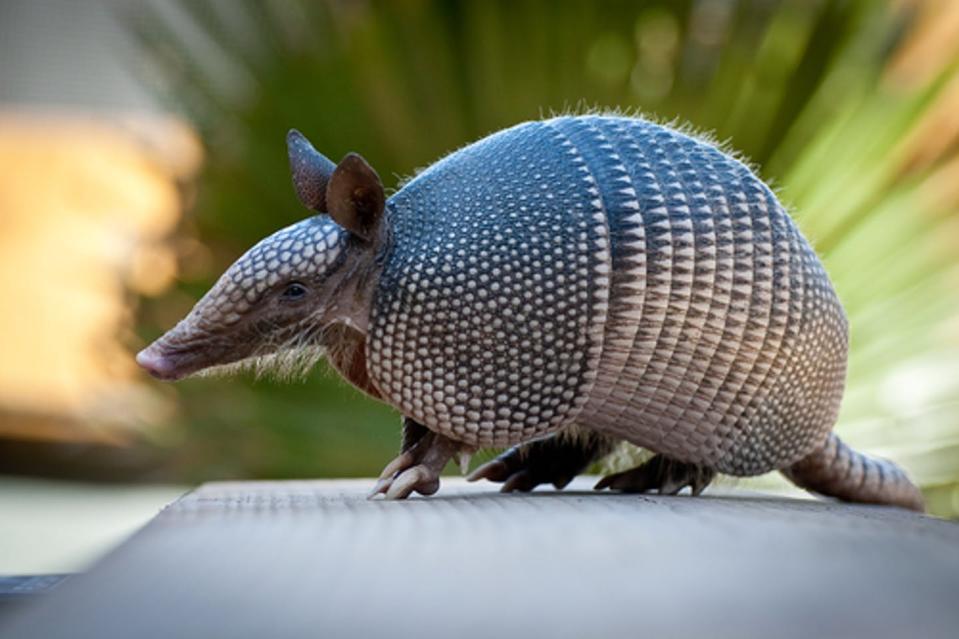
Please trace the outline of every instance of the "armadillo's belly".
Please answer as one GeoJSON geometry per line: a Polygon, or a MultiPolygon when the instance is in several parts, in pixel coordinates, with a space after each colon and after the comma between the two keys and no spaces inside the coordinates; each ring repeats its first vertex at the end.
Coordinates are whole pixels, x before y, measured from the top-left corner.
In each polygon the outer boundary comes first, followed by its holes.
{"type": "Polygon", "coordinates": [[[596,380],[578,422],[681,460],[704,464],[723,472],[743,475],[756,474],[790,464],[822,442],[835,421],[844,384],[847,344],[845,317],[820,262],[769,189],[743,165],[708,145],[644,121],[618,118],[565,118],[550,123],[574,143],[600,186],[609,229],[613,273],[602,356],[596,380]]]}

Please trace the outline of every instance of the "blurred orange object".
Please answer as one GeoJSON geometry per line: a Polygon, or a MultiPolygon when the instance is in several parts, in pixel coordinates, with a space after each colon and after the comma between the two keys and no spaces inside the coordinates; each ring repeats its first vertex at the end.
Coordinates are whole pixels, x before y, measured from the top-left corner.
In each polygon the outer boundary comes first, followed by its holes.
{"type": "Polygon", "coordinates": [[[190,129],[175,120],[160,118],[97,120],[80,116],[0,114],[0,392],[0,437],[114,440],[131,426],[145,426],[168,418],[173,405],[139,383],[130,351],[133,292],[155,294],[169,286],[176,274],[176,255],[166,240],[183,213],[177,183],[194,175],[201,161],[200,144],[190,129]]]}

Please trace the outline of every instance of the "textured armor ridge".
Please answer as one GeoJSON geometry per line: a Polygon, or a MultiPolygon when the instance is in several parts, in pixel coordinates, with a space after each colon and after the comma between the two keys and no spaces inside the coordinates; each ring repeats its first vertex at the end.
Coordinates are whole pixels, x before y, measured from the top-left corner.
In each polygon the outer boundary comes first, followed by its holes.
{"type": "Polygon", "coordinates": [[[847,330],[844,312],[817,257],[772,191],[743,163],[696,138],[638,118],[583,115],[526,123],[496,134],[451,154],[407,183],[386,205],[394,238],[374,300],[368,349],[371,375],[389,401],[422,423],[472,445],[508,445],[543,435],[576,422],[681,460],[743,476],[786,466],[822,446],[836,418],[845,376],[847,330]]]}

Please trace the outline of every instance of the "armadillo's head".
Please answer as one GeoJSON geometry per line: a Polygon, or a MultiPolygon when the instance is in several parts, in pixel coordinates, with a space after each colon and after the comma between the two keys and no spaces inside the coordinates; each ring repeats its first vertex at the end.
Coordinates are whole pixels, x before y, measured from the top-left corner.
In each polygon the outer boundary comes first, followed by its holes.
{"type": "Polygon", "coordinates": [[[316,151],[300,133],[291,130],[288,142],[294,185],[301,202],[309,208],[322,213],[285,228],[259,242],[233,264],[181,322],[137,355],[137,362],[157,379],[174,380],[215,367],[243,363],[286,372],[307,369],[321,356],[324,330],[340,321],[363,329],[369,310],[371,284],[376,272],[376,257],[385,243],[384,192],[378,176],[360,156],[350,153],[337,166],[316,151]]]}

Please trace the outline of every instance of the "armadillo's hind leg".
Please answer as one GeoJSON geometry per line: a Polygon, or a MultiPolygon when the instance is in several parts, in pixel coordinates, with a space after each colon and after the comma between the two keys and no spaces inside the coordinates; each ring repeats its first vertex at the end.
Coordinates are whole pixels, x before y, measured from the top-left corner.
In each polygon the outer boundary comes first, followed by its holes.
{"type": "Polygon", "coordinates": [[[639,466],[630,470],[605,476],[596,484],[595,489],[608,488],[625,492],[655,492],[672,495],[679,493],[685,487],[690,487],[692,495],[699,495],[715,477],[715,471],[698,465],[675,461],[658,454],[639,466]]]}
{"type": "Polygon", "coordinates": [[[484,479],[503,483],[502,492],[510,492],[516,490],[527,492],[541,484],[550,483],[558,489],[565,487],[574,477],[586,469],[590,464],[612,451],[617,441],[594,432],[575,431],[555,434],[514,447],[506,451],[493,460],[478,468],[467,477],[470,482],[484,479]]]}
{"type": "Polygon", "coordinates": [[[401,453],[385,467],[370,494],[371,498],[381,493],[388,499],[404,499],[414,492],[430,496],[438,490],[440,482],[440,474],[448,461],[455,455],[472,452],[462,444],[431,431],[421,424],[409,418],[403,418],[403,439],[401,453]]]}

